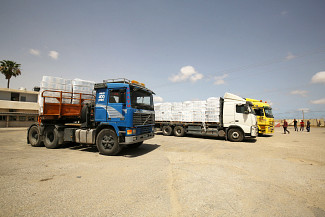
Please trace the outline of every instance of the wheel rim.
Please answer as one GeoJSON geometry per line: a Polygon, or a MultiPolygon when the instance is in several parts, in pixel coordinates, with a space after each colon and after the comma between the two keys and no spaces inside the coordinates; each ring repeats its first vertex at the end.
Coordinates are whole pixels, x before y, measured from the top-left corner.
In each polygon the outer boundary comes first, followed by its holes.
{"type": "Polygon", "coordinates": [[[102,146],[106,149],[112,149],[114,145],[114,138],[112,136],[108,136],[107,135],[103,136],[101,143],[102,146]]]}
{"type": "Polygon", "coordinates": [[[239,134],[238,132],[234,132],[233,131],[232,136],[234,139],[238,139],[240,135],[239,134]]]}
{"type": "Polygon", "coordinates": [[[181,134],[181,130],[179,129],[177,129],[177,133],[180,134],[181,134]]]}
{"type": "Polygon", "coordinates": [[[35,142],[37,141],[39,136],[37,131],[35,130],[34,129],[31,133],[31,139],[34,143],[35,142]]]}

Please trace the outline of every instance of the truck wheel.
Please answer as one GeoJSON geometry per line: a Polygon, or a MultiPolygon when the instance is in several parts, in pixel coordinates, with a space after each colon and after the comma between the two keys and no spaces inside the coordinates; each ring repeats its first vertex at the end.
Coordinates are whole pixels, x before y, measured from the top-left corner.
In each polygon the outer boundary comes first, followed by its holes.
{"type": "Polygon", "coordinates": [[[185,131],[183,127],[181,126],[176,126],[174,129],[174,135],[178,137],[181,137],[185,135],[185,131]]]}
{"type": "Polygon", "coordinates": [[[228,137],[230,141],[235,142],[239,142],[243,141],[244,136],[241,130],[234,128],[235,129],[230,129],[228,132],[228,137]]]}
{"type": "Polygon", "coordinates": [[[172,126],[163,126],[162,130],[163,134],[163,135],[167,136],[171,136],[173,132],[173,131],[171,127],[172,126]]]}
{"type": "Polygon", "coordinates": [[[40,137],[40,132],[38,127],[36,126],[32,126],[29,131],[28,134],[28,139],[31,145],[32,146],[34,147],[38,147],[42,146],[41,140],[40,137]]]}
{"type": "Polygon", "coordinates": [[[100,153],[104,155],[115,155],[119,153],[121,149],[120,145],[119,145],[117,136],[115,132],[113,130],[109,129],[104,129],[100,131],[97,137],[96,142],[97,147],[100,153]]]}
{"type": "Polygon", "coordinates": [[[143,144],[143,141],[141,142],[130,144],[127,145],[128,148],[137,148],[143,144]]]}
{"type": "Polygon", "coordinates": [[[49,126],[45,128],[44,135],[44,144],[46,148],[50,149],[54,149],[59,147],[58,140],[58,130],[53,126],[49,126]]]}

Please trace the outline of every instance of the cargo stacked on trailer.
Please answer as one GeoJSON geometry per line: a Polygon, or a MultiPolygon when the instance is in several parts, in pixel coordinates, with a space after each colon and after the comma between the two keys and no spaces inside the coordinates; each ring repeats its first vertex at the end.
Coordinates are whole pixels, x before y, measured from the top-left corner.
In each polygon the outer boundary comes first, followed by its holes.
{"type": "MultiPolygon", "coordinates": [[[[64,87],[61,90],[57,88],[47,89],[44,87],[40,93],[41,105],[39,123],[31,125],[27,134],[27,141],[33,146],[40,146],[44,143],[47,148],[57,148],[66,142],[71,142],[83,144],[96,144],[100,153],[106,155],[115,155],[119,153],[123,146],[134,147],[138,147],[146,140],[154,137],[154,123],[153,92],[137,81],[130,81],[126,79],[110,79],[100,83],[94,84],[94,89],[90,88],[92,83],[79,80],[73,82],[72,91],[65,91],[64,87]],[[93,96],[92,92],[96,93],[93,96]]],[[[55,87],[62,87],[58,85],[55,87]]]]}
{"type": "Polygon", "coordinates": [[[163,134],[167,136],[175,135],[176,136],[185,136],[186,134],[201,135],[207,135],[219,137],[224,137],[231,141],[241,141],[246,137],[251,137],[253,138],[257,136],[257,122],[251,103],[240,97],[230,93],[226,93],[223,98],[210,98],[205,101],[187,101],[179,103],[163,103],[155,105],[156,121],[155,128],[162,130],[163,134]]]}

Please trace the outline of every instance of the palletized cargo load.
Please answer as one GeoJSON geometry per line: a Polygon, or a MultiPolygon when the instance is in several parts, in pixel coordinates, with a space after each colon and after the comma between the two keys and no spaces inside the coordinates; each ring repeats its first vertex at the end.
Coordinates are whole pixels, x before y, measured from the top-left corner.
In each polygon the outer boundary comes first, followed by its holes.
{"type": "Polygon", "coordinates": [[[155,105],[156,121],[169,121],[190,122],[214,122],[218,123],[220,120],[219,115],[220,117],[220,98],[211,97],[205,101],[190,101],[171,103],[162,103],[155,105]]]}
{"type": "Polygon", "coordinates": [[[94,99],[94,86],[95,82],[93,81],[82,80],[77,78],[73,80],[50,76],[43,76],[40,86],[40,89],[38,98],[38,102],[40,106],[39,114],[43,114],[44,99],[48,103],[61,103],[57,100],[61,97],[61,91],[62,93],[62,103],[68,104],[70,103],[75,104],[79,104],[81,99],[88,101],[94,99]]]}
{"type": "Polygon", "coordinates": [[[245,99],[230,93],[225,93],[224,98],[218,97],[211,97],[203,101],[189,101],[170,103],[160,103],[155,105],[155,113],[156,127],[162,130],[163,134],[168,136],[173,134],[177,136],[183,136],[186,134],[192,134],[218,136],[224,136],[232,141],[242,141],[246,137],[256,137],[257,133],[256,117],[251,107],[251,103],[247,103],[245,99]]]}

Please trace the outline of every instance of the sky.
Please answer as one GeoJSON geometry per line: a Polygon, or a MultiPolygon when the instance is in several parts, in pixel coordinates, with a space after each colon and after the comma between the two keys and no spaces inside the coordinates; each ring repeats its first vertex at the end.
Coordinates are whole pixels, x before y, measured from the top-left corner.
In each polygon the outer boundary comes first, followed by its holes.
{"type": "MultiPolygon", "coordinates": [[[[43,75],[60,77],[68,79],[78,78],[98,82],[111,78],[125,78],[142,82],[156,93],[155,102],[175,102],[191,100],[204,100],[210,97],[223,97],[225,92],[233,93],[245,98],[253,98],[269,102],[272,106],[275,118],[302,118],[302,109],[306,118],[325,118],[325,1],[321,0],[298,1],[256,0],[239,1],[225,0],[116,0],[92,1],[78,0],[58,1],[38,0],[0,0],[0,60],[11,60],[21,64],[22,75],[10,80],[10,88],[26,87],[29,91],[35,86],[39,86],[43,75]]],[[[0,74],[0,87],[6,87],[7,83],[4,76],[0,74]]]]}

